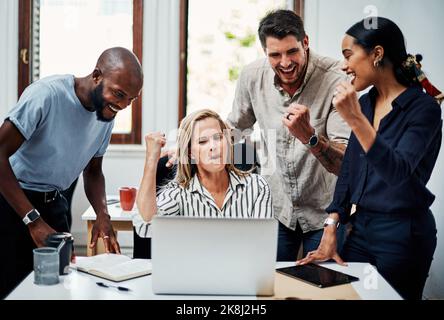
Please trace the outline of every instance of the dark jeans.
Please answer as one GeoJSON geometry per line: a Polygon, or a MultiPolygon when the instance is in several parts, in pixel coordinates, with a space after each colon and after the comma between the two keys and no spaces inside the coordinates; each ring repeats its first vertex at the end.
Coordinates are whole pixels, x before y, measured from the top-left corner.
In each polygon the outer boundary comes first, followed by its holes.
{"type": "Polygon", "coordinates": [[[71,228],[72,224],[72,214],[71,210],[72,206],[72,200],[73,196],[78,180],[77,178],[71,185],[69,188],[64,191],[61,192],[64,197],[67,201],[69,210],[68,215],[67,214],[69,228],[71,228]]]}
{"type": "Polygon", "coordinates": [[[437,242],[435,220],[431,211],[413,216],[400,214],[369,213],[364,211],[359,211],[352,216],[352,230],[344,246],[342,257],[345,261],[354,262],[367,262],[376,266],[377,270],[404,299],[421,299],[423,290],[428,274],[437,242]]]}
{"type": "MultiPolygon", "coordinates": [[[[305,233],[303,233],[299,223],[294,231],[286,227],[286,226],[279,222],[278,245],[277,261],[296,261],[299,248],[302,242],[303,250],[303,256],[305,257],[308,252],[318,249],[323,233],[323,229],[318,230],[305,233]]],[[[337,243],[338,251],[340,254],[345,238],[346,228],[341,224],[337,231],[337,243]]]]}
{"type": "MultiPolygon", "coordinates": [[[[18,215],[9,205],[0,193],[0,242],[2,246],[2,261],[0,264],[0,299],[2,299],[20,283],[33,269],[33,249],[36,247],[30,235],[29,230],[18,215]]],[[[52,202],[45,203],[41,193],[25,190],[24,191],[28,199],[39,212],[46,223],[58,232],[69,232],[68,213],[69,211],[67,201],[60,193],[52,202]]]]}

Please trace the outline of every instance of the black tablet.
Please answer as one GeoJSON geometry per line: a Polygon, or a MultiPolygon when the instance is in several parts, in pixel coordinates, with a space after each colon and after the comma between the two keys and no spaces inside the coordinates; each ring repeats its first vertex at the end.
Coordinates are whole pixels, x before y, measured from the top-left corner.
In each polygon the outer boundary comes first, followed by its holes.
{"type": "Polygon", "coordinates": [[[308,264],[306,265],[295,266],[276,269],[276,271],[285,275],[296,278],[303,281],[315,286],[322,288],[334,286],[348,283],[359,280],[359,278],[336,271],[314,264],[308,264]]]}

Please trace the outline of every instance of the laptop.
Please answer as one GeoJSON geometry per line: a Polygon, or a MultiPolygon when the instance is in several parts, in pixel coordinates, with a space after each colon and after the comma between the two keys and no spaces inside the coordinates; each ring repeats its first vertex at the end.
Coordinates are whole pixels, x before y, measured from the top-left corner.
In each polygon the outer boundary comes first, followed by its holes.
{"type": "Polygon", "coordinates": [[[157,216],[152,221],[152,289],[155,294],[225,295],[250,295],[269,296],[274,294],[274,283],[277,247],[277,219],[267,219],[206,218],[157,216]]]}

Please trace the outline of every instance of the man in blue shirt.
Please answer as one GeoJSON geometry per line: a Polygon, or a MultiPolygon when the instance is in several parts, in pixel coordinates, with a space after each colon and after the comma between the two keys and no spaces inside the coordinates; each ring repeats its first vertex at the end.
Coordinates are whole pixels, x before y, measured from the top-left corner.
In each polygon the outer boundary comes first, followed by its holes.
{"type": "Polygon", "coordinates": [[[93,228],[90,246],[94,248],[99,237],[103,238],[106,251],[119,253],[120,249],[107,212],[104,177],[102,171],[102,159],[110,140],[115,116],[139,96],[143,83],[143,75],[140,63],[135,55],[127,49],[116,47],[104,51],[98,59],[96,67],[90,75],[79,79],[71,75],[58,75],[42,79],[32,84],[24,91],[17,104],[8,114],[0,130],[0,242],[3,246],[2,254],[3,262],[0,267],[0,298],[4,296],[13,288],[32,270],[33,262],[32,248],[45,246],[45,237],[54,232],[69,231],[69,207],[66,200],[60,193],[68,188],[83,170],[84,185],[86,194],[97,215],[97,219],[93,228]]]}

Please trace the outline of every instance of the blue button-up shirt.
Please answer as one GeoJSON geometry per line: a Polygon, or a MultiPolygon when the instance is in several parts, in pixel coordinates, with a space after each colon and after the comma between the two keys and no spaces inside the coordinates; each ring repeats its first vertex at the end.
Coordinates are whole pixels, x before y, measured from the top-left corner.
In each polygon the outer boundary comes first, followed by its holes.
{"type": "MultiPolygon", "coordinates": [[[[365,211],[380,213],[401,213],[411,214],[427,211],[433,202],[435,197],[426,187],[436,161],[441,146],[442,132],[441,108],[432,97],[424,93],[418,87],[410,87],[397,97],[392,103],[393,109],[381,120],[379,129],[374,143],[366,154],[356,137],[352,132],[344,158],[340,175],[337,182],[333,201],[326,211],[329,213],[338,212],[343,223],[348,221],[352,204],[365,211]]],[[[360,101],[362,111],[369,121],[373,123],[375,104],[378,91],[373,87],[368,94],[361,96],[360,101]]]]}

